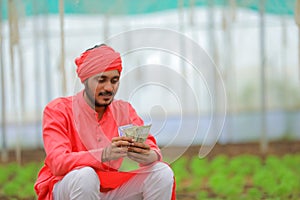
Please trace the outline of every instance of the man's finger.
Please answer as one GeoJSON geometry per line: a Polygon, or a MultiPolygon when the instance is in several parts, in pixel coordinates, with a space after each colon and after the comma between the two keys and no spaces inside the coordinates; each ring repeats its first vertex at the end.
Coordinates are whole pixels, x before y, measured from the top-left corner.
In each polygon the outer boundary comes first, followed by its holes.
{"type": "Polygon", "coordinates": [[[128,152],[132,152],[140,154],[149,154],[150,150],[149,152],[149,149],[144,149],[139,147],[129,146],[128,148],[128,152]]]}
{"type": "Polygon", "coordinates": [[[131,143],[127,141],[119,141],[111,143],[114,145],[112,146],[123,147],[127,147],[131,145],[131,143]]]}
{"type": "Polygon", "coordinates": [[[150,146],[148,144],[137,142],[135,142],[130,145],[133,147],[135,147],[147,150],[150,150],[150,146]]]}
{"type": "Polygon", "coordinates": [[[119,137],[116,137],[112,138],[112,142],[125,141],[129,142],[133,142],[133,139],[129,137],[123,136],[119,137]]]}
{"type": "Polygon", "coordinates": [[[114,153],[119,153],[117,154],[122,153],[120,154],[125,153],[125,155],[128,151],[128,148],[126,147],[115,147],[117,148],[113,148],[112,151],[114,153]]]}

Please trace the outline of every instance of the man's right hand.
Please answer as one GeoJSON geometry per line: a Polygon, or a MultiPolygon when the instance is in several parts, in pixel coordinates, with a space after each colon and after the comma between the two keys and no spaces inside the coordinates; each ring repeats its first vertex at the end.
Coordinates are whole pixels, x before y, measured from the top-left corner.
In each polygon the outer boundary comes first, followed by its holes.
{"type": "Polygon", "coordinates": [[[128,148],[130,145],[131,144],[134,142],[133,139],[128,137],[123,136],[121,137],[114,137],[112,140],[111,145],[110,145],[105,148],[104,149],[102,153],[102,162],[108,162],[106,161],[116,160],[120,158],[125,157],[127,156],[128,148]]]}

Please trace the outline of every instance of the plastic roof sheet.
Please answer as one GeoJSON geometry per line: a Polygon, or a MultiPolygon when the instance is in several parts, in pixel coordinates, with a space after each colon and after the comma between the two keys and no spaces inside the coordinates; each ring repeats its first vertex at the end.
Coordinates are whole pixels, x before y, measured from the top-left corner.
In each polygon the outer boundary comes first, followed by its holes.
{"type": "MultiPolygon", "coordinates": [[[[245,8],[258,11],[263,2],[266,12],[269,13],[283,15],[294,15],[295,10],[296,0],[159,0],[95,0],[64,0],[64,6],[65,14],[96,14],[119,15],[132,15],[152,13],[161,11],[178,9],[178,7],[183,7],[187,8],[193,6],[199,7],[208,6],[232,6],[245,8]]],[[[31,16],[31,15],[47,13],[54,14],[59,14],[59,0],[0,0],[2,18],[6,19],[8,11],[8,1],[15,1],[17,6],[18,12],[22,15],[31,16]]]]}

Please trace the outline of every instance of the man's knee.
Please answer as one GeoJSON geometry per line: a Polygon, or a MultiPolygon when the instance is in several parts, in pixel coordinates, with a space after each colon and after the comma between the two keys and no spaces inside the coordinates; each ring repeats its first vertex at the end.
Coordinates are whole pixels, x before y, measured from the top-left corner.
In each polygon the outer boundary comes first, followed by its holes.
{"type": "Polygon", "coordinates": [[[89,190],[96,190],[99,188],[100,182],[98,177],[94,169],[90,167],[85,167],[78,169],[76,174],[74,178],[74,187],[78,188],[76,189],[89,190]]]}
{"type": "Polygon", "coordinates": [[[173,183],[174,178],[174,174],[172,170],[167,164],[162,162],[157,162],[153,167],[153,171],[157,179],[165,185],[173,183]]]}
{"type": "Polygon", "coordinates": [[[170,199],[172,192],[173,185],[174,181],[174,174],[172,170],[167,164],[162,162],[160,162],[156,163],[151,167],[151,171],[149,175],[145,181],[144,180],[143,194],[146,200],[148,198],[155,199],[170,199]]]}
{"type": "Polygon", "coordinates": [[[82,167],[84,168],[74,170],[70,172],[59,182],[55,185],[54,192],[54,199],[60,200],[60,199],[64,200],[65,199],[99,199],[99,192],[100,182],[98,177],[96,173],[93,168],[89,167],[82,167]]]}

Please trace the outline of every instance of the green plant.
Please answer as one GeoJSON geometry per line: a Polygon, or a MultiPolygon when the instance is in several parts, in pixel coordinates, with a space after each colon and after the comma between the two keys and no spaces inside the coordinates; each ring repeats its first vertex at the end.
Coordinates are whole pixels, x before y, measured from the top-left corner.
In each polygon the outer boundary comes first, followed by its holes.
{"type": "Polygon", "coordinates": [[[227,174],[229,169],[227,167],[229,160],[228,156],[224,155],[219,155],[215,157],[210,163],[210,168],[212,173],[217,172],[223,171],[222,172],[227,174]]]}
{"type": "Polygon", "coordinates": [[[229,161],[229,165],[230,173],[234,174],[247,175],[251,175],[255,173],[257,169],[259,169],[261,166],[261,161],[258,157],[251,155],[241,155],[233,158],[229,161]]]}
{"type": "Polygon", "coordinates": [[[262,194],[260,190],[256,188],[250,188],[247,192],[247,198],[249,198],[249,200],[256,199],[260,199],[262,198],[262,194]]]}
{"type": "Polygon", "coordinates": [[[203,158],[205,159],[200,159],[200,158],[195,156],[195,157],[192,158],[190,164],[190,168],[193,175],[194,176],[201,177],[199,178],[204,177],[208,175],[210,171],[210,167],[209,167],[207,159],[203,158]]]}
{"type": "MultiPolygon", "coordinates": [[[[242,155],[230,158],[226,156],[222,155],[216,157],[211,160],[205,159],[200,159],[196,156],[190,159],[186,157],[181,157],[173,163],[171,165],[175,175],[177,184],[177,191],[183,191],[195,194],[197,199],[205,199],[209,200],[216,199],[222,199],[235,200],[243,199],[247,200],[272,199],[289,199],[294,200],[299,199],[300,195],[299,189],[300,187],[300,175],[299,170],[300,154],[296,155],[286,155],[282,157],[272,156],[267,156],[264,163],[260,157],[251,155],[242,155]]],[[[33,163],[35,162],[20,166],[15,163],[0,165],[0,195],[12,200],[33,199],[35,198],[33,187],[41,163],[33,163]]]]}
{"type": "Polygon", "coordinates": [[[181,157],[181,158],[172,163],[171,166],[173,170],[176,182],[177,185],[180,186],[183,180],[189,177],[189,174],[187,170],[188,162],[186,157],[181,157]]]}

